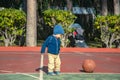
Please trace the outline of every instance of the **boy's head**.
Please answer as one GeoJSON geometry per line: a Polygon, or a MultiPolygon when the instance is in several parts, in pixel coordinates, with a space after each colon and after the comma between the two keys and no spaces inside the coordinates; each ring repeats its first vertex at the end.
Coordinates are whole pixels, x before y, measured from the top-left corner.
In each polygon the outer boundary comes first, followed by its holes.
{"type": "Polygon", "coordinates": [[[64,34],[64,31],[61,25],[55,25],[54,29],[53,30],[53,34],[57,36],[56,37],[60,38],[61,35],[64,34]]]}

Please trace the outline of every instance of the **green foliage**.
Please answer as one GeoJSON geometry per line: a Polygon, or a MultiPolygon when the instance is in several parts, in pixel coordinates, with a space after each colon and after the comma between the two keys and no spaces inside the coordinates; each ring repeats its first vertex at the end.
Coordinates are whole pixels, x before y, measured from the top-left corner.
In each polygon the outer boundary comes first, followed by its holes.
{"type": "Polygon", "coordinates": [[[45,23],[51,27],[54,27],[55,24],[61,24],[67,32],[68,30],[69,32],[68,28],[71,24],[72,23],[73,23],[76,18],[77,17],[70,12],[71,11],[57,10],[53,9],[49,9],[43,12],[44,13],[44,17],[45,23]]]}
{"type": "Polygon", "coordinates": [[[23,31],[25,30],[24,27],[26,20],[26,16],[24,12],[19,10],[13,9],[9,8],[11,9],[4,9],[0,11],[0,36],[1,34],[4,40],[6,39],[10,41],[8,42],[12,41],[10,42],[14,42],[13,39],[14,41],[17,35],[22,35],[23,31]]]}
{"type": "Polygon", "coordinates": [[[95,29],[99,31],[101,34],[100,35],[102,43],[103,41],[106,45],[106,46],[111,48],[114,41],[118,40],[119,38],[120,40],[120,33],[119,35],[120,31],[120,16],[114,15],[110,16],[110,15],[106,16],[97,16],[95,20],[94,25],[95,29]]]}
{"type": "Polygon", "coordinates": [[[108,25],[108,31],[111,32],[120,31],[120,16],[112,15],[114,16],[97,16],[97,18],[95,20],[94,24],[95,28],[100,30],[101,27],[107,27],[108,25]]]}
{"type": "Polygon", "coordinates": [[[54,27],[55,24],[61,24],[63,26],[65,33],[61,40],[62,42],[62,46],[65,47],[66,47],[69,42],[67,38],[68,38],[68,34],[74,30],[71,28],[69,28],[71,24],[73,24],[76,18],[76,16],[69,11],[59,10],[51,9],[47,9],[49,10],[45,10],[43,13],[44,15],[44,19],[45,23],[51,27],[54,27]]]}
{"type": "Polygon", "coordinates": [[[1,11],[0,12],[0,29],[3,30],[8,29],[10,33],[14,34],[21,35],[23,30],[21,29],[25,23],[26,21],[25,13],[22,11],[21,11],[14,9],[5,9],[1,11]],[[17,30],[15,34],[13,31],[13,30],[17,30]]]}

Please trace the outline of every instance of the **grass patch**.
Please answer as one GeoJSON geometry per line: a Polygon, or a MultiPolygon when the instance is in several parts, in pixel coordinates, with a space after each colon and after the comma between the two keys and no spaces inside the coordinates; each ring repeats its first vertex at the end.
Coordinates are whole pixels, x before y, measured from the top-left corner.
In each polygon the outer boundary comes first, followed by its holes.
{"type": "MultiPolygon", "coordinates": [[[[44,80],[119,80],[120,78],[120,74],[93,74],[89,73],[91,74],[64,74],[53,76],[51,76],[44,74],[44,80]]],[[[0,79],[3,80],[39,80],[39,79],[29,76],[21,74],[0,74],[0,79]]],[[[29,74],[36,77],[39,77],[39,74],[29,74]]]]}

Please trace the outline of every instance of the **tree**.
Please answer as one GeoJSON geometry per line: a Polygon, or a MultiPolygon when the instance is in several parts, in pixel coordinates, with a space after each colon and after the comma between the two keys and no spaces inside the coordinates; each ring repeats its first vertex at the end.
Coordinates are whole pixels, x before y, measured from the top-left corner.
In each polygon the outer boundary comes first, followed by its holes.
{"type": "Polygon", "coordinates": [[[102,15],[106,16],[108,14],[107,1],[108,0],[101,0],[102,2],[102,15]]]}
{"type": "Polygon", "coordinates": [[[58,10],[48,9],[50,10],[46,10],[42,13],[44,13],[44,19],[45,23],[51,27],[54,27],[55,24],[61,24],[63,27],[65,31],[65,33],[63,37],[62,38],[62,46],[65,47],[67,46],[68,42],[67,38],[68,40],[68,35],[70,31],[71,33],[72,29],[68,27],[75,21],[76,17],[76,16],[71,13],[70,11],[58,10]]]}
{"type": "Polygon", "coordinates": [[[36,46],[37,44],[37,32],[36,28],[37,24],[36,15],[36,7],[37,5],[36,0],[27,0],[27,23],[26,36],[26,45],[29,46],[36,46]]]}
{"type": "Polygon", "coordinates": [[[119,0],[113,0],[114,2],[114,13],[115,15],[119,15],[120,13],[120,8],[119,10],[120,4],[119,0]]]}
{"type": "Polygon", "coordinates": [[[96,20],[95,18],[95,23],[94,24],[96,29],[100,31],[101,35],[100,34],[101,38],[101,42],[102,40],[103,44],[104,42],[107,48],[112,48],[113,46],[112,45],[115,41],[120,39],[120,33],[119,35],[120,31],[120,16],[116,16],[115,15],[111,16],[97,16],[96,20]]]}
{"type": "Polygon", "coordinates": [[[22,35],[22,34],[25,30],[25,28],[26,16],[24,12],[19,10],[13,9],[4,9],[0,11],[0,35],[3,35],[1,36],[3,41],[4,41],[6,47],[7,46],[11,45],[9,46],[13,45],[13,44],[15,41],[17,36],[20,35],[18,36],[22,35]]]}
{"type": "Polygon", "coordinates": [[[72,0],[66,0],[67,4],[67,8],[70,12],[72,9],[72,0]]]}
{"type": "Polygon", "coordinates": [[[23,0],[0,0],[0,7],[10,8],[14,8],[19,9],[20,5],[21,4],[23,0]]]}

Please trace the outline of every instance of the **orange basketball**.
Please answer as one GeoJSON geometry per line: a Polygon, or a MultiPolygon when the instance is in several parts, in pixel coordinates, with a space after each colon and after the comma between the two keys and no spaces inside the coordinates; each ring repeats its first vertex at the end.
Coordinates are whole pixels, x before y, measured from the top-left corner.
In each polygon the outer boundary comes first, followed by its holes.
{"type": "Polygon", "coordinates": [[[82,67],[84,71],[90,73],[94,72],[96,66],[95,62],[91,59],[87,59],[83,61],[82,67]]]}

